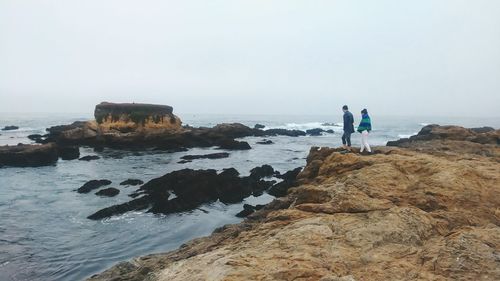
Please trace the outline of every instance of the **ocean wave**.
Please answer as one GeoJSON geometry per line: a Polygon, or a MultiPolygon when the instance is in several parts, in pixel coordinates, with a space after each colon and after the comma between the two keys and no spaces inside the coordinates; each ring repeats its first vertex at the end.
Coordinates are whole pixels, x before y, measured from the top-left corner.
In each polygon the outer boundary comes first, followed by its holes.
{"type": "Polygon", "coordinates": [[[430,125],[429,123],[419,123],[420,126],[425,126],[423,127],[430,125]]]}
{"type": "Polygon", "coordinates": [[[411,134],[399,134],[398,137],[401,138],[410,138],[410,137],[418,134],[419,133],[415,133],[411,134]]]}
{"type": "Polygon", "coordinates": [[[305,131],[311,129],[320,128],[325,130],[329,130],[333,128],[338,128],[338,127],[342,128],[342,124],[341,123],[337,123],[315,122],[308,122],[306,123],[287,123],[283,125],[271,126],[267,126],[263,129],[279,129],[298,130],[305,131]]]}

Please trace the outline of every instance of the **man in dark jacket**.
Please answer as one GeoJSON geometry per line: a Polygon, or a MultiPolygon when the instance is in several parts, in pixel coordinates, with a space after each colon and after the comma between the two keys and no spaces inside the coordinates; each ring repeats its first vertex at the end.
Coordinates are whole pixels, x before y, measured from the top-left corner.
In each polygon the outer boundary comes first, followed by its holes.
{"type": "Polygon", "coordinates": [[[354,118],[352,113],[348,111],[348,106],[344,105],[342,109],[344,113],[343,118],[343,129],[344,133],[342,136],[342,140],[343,146],[346,150],[351,148],[351,134],[355,132],[354,127],[354,118]]]}

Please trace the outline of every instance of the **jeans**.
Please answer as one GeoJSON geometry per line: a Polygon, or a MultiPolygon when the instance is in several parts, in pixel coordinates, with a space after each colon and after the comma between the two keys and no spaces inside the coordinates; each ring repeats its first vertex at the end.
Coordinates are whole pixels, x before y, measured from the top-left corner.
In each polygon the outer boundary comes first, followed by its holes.
{"type": "Polygon", "coordinates": [[[371,149],[369,143],[368,145],[368,140],[369,132],[365,130],[361,134],[361,148],[360,152],[362,152],[366,149],[367,151],[371,153],[371,149]]]}
{"type": "Polygon", "coordinates": [[[350,147],[351,145],[351,135],[352,133],[343,132],[345,133],[342,136],[342,141],[343,145],[346,145],[350,147]]]}

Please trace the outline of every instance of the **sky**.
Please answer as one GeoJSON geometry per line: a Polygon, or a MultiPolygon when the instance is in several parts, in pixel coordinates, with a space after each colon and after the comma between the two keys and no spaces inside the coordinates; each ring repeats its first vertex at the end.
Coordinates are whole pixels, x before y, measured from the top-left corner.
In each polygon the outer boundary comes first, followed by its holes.
{"type": "Polygon", "coordinates": [[[180,1],[154,0],[0,0],[0,112],[93,112],[94,106],[101,101],[118,102],[143,102],[172,105],[176,113],[251,114],[280,114],[309,115],[338,113],[342,105],[347,104],[355,111],[365,108],[380,115],[500,117],[500,0],[421,0],[417,1],[383,0],[307,1],[279,0],[184,0],[180,1]]]}

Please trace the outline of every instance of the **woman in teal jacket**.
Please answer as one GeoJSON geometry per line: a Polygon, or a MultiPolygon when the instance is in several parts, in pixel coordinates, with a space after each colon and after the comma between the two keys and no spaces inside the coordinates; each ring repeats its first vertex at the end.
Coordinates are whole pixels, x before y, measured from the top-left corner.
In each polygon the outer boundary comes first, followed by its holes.
{"type": "Polygon", "coordinates": [[[368,143],[368,136],[372,129],[370,116],[369,118],[367,109],[363,109],[361,112],[362,116],[362,119],[359,125],[357,130],[362,136],[361,135],[362,142],[360,152],[362,153],[365,149],[370,153],[372,152],[369,144],[368,143]]]}

